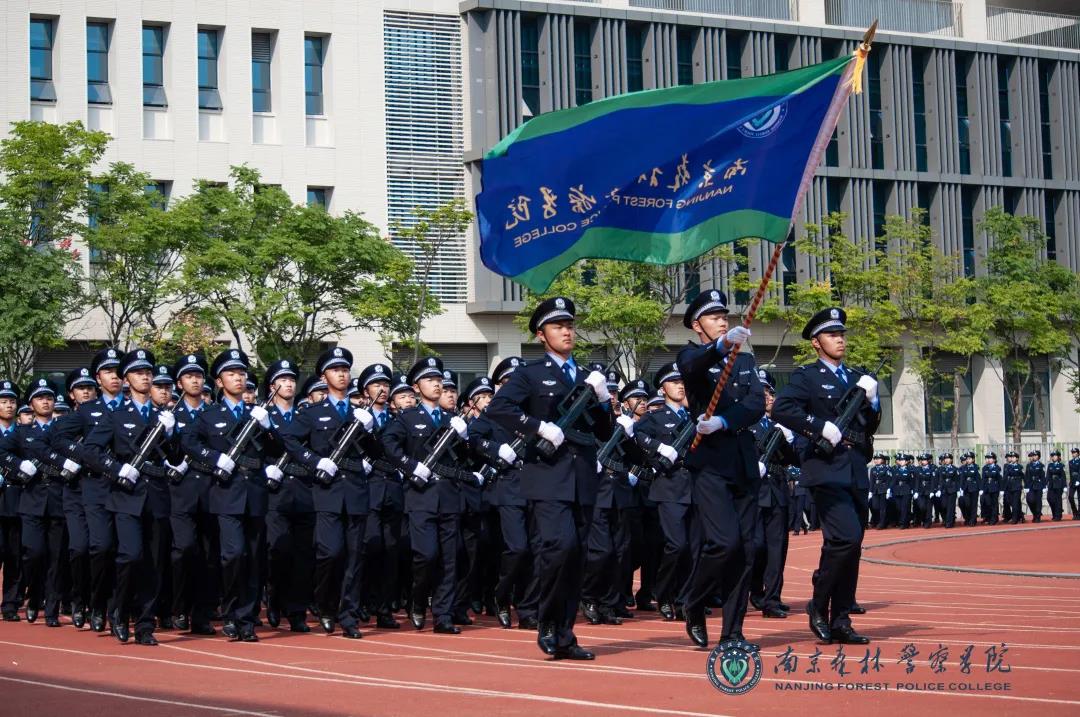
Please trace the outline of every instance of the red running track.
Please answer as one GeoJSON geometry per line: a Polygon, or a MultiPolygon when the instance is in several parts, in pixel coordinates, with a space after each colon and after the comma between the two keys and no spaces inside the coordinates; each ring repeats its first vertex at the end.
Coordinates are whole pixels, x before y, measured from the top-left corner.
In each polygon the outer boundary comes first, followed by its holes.
{"type": "MultiPolygon", "coordinates": [[[[869,613],[855,618],[856,628],[874,638],[871,650],[881,649],[878,673],[859,674],[866,648],[844,646],[846,676],[833,671],[838,646],[817,645],[808,630],[803,609],[821,541],[819,532],[792,538],[784,594],[795,612],[786,620],[766,620],[753,612],[746,622],[746,636],[761,643],[762,678],[753,690],[737,697],[720,693],[704,673],[708,651],[690,648],[681,623],[665,623],[649,612],[620,626],[578,626],[579,641],[599,654],[593,663],[551,662],[537,650],[534,633],[501,629],[488,617],[458,636],[437,636],[431,632],[366,630],[360,642],[314,633],[303,635],[265,629],[258,644],[229,643],[222,638],[193,638],[170,632],[157,633],[162,645],[155,648],[119,644],[111,637],[65,627],[0,623],[0,715],[110,716],[121,710],[157,715],[558,715],[644,715],[812,714],[822,709],[841,714],[872,710],[875,716],[922,714],[1077,715],[1080,703],[1080,580],[977,574],[863,562],[858,597],[869,613]],[[909,643],[918,651],[910,674],[896,661],[909,643]],[[779,656],[788,649],[799,660],[792,675],[784,672],[779,656]],[[993,646],[1001,658],[1000,669],[987,673],[985,652],[993,646]],[[934,672],[928,658],[941,647],[949,648],[940,672],[934,672]],[[970,673],[961,673],[961,652],[971,645],[970,673]],[[816,674],[807,672],[815,649],[820,649],[816,674]],[[887,689],[855,689],[874,682],[887,689]],[[897,683],[918,689],[897,690],[897,683]]],[[[867,557],[944,565],[976,565],[1080,573],[1080,521],[1046,525],[869,532],[867,557]],[[891,541],[949,538],[873,548],[891,541]]],[[[712,617],[709,628],[718,635],[718,617],[712,617]]]]}

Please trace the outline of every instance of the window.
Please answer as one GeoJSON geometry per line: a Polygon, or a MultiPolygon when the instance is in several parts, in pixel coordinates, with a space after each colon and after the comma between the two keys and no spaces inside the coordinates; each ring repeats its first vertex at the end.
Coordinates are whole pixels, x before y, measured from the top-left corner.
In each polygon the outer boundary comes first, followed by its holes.
{"type": "Polygon", "coordinates": [[[1044,210],[1046,242],[1046,255],[1048,260],[1056,260],[1056,226],[1055,219],[1060,196],[1058,192],[1047,190],[1044,195],[1044,210]]]}
{"type": "Polygon", "coordinates": [[[879,392],[880,421],[876,434],[880,435],[894,434],[892,394],[891,392],[893,376],[885,376],[879,378],[878,388],[879,392]]]}
{"type": "Polygon", "coordinates": [[[252,112],[272,112],[271,91],[271,65],[273,45],[273,37],[271,33],[263,32],[253,32],[251,38],[252,94],[252,112]]]}
{"type": "Polygon", "coordinates": [[[963,251],[963,267],[965,276],[970,277],[975,276],[974,218],[973,214],[977,196],[977,188],[965,186],[961,192],[962,235],[963,251]]]}
{"type": "Polygon", "coordinates": [[[31,101],[56,102],[55,89],[52,82],[53,78],[52,53],[55,27],[52,20],[44,19],[30,19],[30,97],[31,101]]]}
{"type": "Polygon", "coordinates": [[[959,170],[961,174],[971,174],[970,157],[970,124],[968,104],[967,78],[971,63],[971,57],[965,53],[955,53],[956,88],[958,127],[959,170]]]}
{"type": "Polygon", "coordinates": [[[1015,418],[1011,398],[1011,394],[1019,389],[1021,394],[1021,416],[1022,420],[1021,431],[1037,431],[1043,423],[1050,431],[1050,374],[1045,361],[1037,362],[1037,369],[1029,375],[1006,371],[1004,390],[1005,430],[1008,435],[1013,429],[1015,418]]]}
{"type": "MultiPolygon", "coordinates": [[[[959,403],[955,402],[953,379],[951,369],[938,366],[940,374],[930,387],[924,402],[927,425],[932,433],[951,433],[954,414],[958,414],[958,433],[973,433],[972,379],[970,371],[960,376],[959,395],[959,403]]],[[[961,360],[957,358],[953,363],[957,363],[961,360]]]]}
{"type": "Polygon", "coordinates": [[[639,91],[644,89],[644,51],[647,34],[647,27],[639,24],[627,24],[627,71],[628,91],[639,91]]]}
{"type": "Polygon", "coordinates": [[[220,37],[218,31],[213,29],[199,29],[198,34],[198,105],[200,109],[221,110],[222,106],[219,92],[218,69],[219,47],[220,37]]]}
{"type": "Polygon", "coordinates": [[[742,77],[742,69],[741,62],[744,37],[738,33],[726,31],[725,65],[727,74],[725,79],[738,79],[742,77]]]}
{"type": "Polygon", "coordinates": [[[165,43],[164,28],[159,26],[144,26],[142,34],[143,48],[142,54],[143,68],[143,105],[151,107],[166,107],[167,103],[164,85],[164,47],[165,43]]]}
{"type": "Polygon", "coordinates": [[[591,54],[592,24],[575,17],[573,35],[574,41],[573,54],[574,58],[575,104],[581,106],[589,103],[593,100],[592,81],[592,58],[591,54]]]}
{"type": "Polygon", "coordinates": [[[838,178],[828,178],[826,181],[826,210],[828,215],[843,212],[842,203],[846,187],[846,180],[838,178]]]}
{"type": "Polygon", "coordinates": [[[87,74],[88,102],[92,104],[111,104],[112,100],[109,85],[109,69],[108,65],[109,47],[109,27],[108,23],[88,22],[86,26],[87,74]]]}
{"type": "MultiPolygon", "coordinates": [[[[826,166],[835,167],[839,166],[839,154],[838,129],[834,128],[829,142],[826,148],[825,157],[825,162],[826,166]]],[[[839,57],[843,50],[841,43],[837,40],[822,40],[822,60],[839,57]]]]}
{"type": "Polygon", "coordinates": [[[305,110],[307,115],[324,115],[324,103],[323,65],[324,63],[326,38],[321,36],[305,36],[305,110]]]}
{"type": "Polygon", "coordinates": [[[1050,61],[1039,61],[1039,98],[1043,178],[1052,179],[1053,173],[1049,88],[1050,77],[1054,69],[1054,64],[1050,61]]]}
{"type": "Polygon", "coordinates": [[[1001,151],[1002,176],[1008,177],[1012,176],[1012,158],[1011,154],[1012,144],[1009,92],[1009,82],[1012,71],[1012,64],[1004,56],[998,56],[998,84],[999,120],[1001,151]]]}
{"type": "Polygon", "coordinates": [[[775,72],[787,72],[790,68],[790,61],[792,38],[786,35],[774,35],[774,62],[775,72]]]}
{"type": "Polygon", "coordinates": [[[677,81],[679,85],[693,85],[693,67],[694,31],[688,27],[679,27],[677,31],[677,81]]]}
{"type": "Polygon", "coordinates": [[[700,273],[694,269],[691,265],[683,264],[681,270],[684,290],[683,297],[685,303],[691,303],[700,293],[700,273]]]}
{"type": "Polygon", "coordinates": [[[781,260],[782,268],[781,279],[782,277],[783,300],[784,304],[790,306],[792,301],[792,286],[797,283],[796,260],[794,241],[790,241],[783,247],[781,260]]]}
{"type": "Polygon", "coordinates": [[[163,210],[166,208],[169,194],[170,182],[164,181],[153,181],[145,185],[144,190],[148,195],[151,195],[151,199],[153,206],[163,210]]]}
{"type": "Polygon", "coordinates": [[[539,45],[539,18],[535,15],[522,15],[521,20],[521,69],[523,100],[532,116],[536,116],[541,113],[540,100],[539,45]]]}
{"type": "Polygon", "coordinates": [[[307,187],[307,193],[306,204],[310,207],[318,206],[324,209],[328,208],[328,200],[331,189],[324,187],[307,187]]]}
{"type": "Polygon", "coordinates": [[[885,181],[875,180],[872,184],[873,228],[875,248],[879,251],[887,251],[887,245],[884,238],[886,221],[888,200],[891,188],[890,183],[885,181]]]}
{"type": "Polygon", "coordinates": [[[927,62],[927,52],[920,48],[912,48],[912,86],[915,135],[916,170],[925,173],[928,169],[926,103],[924,78],[927,62]]]}
{"type": "MultiPolygon", "coordinates": [[[[99,227],[98,208],[104,194],[108,193],[108,187],[105,183],[92,182],[88,184],[90,192],[88,207],[88,227],[92,230],[99,227]]],[[[88,257],[90,268],[92,273],[97,271],[105,261],[105,255],[94,244],[92,239],[89,245],[89,253],[88,257]]]]}
{"type": "Polygon", "coordinates": [[[870,127],[871,165],[873,169],[884,169],[884,138],[881,87],[881,64],[882,51],[870,53],[867,64],[869,115],[870,127]]]}

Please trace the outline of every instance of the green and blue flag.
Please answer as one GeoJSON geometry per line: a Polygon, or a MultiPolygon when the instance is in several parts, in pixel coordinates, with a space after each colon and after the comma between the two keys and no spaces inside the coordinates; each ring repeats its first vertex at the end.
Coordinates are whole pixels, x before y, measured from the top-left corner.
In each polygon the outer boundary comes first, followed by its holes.
{"type": "Polygon", "coordinates": [[[492,271],[515,280],[537,293],[544,291],[560,272],[582,258],[602,258],[669,265],[689,260],[720,244],[751,236],[774,242],[784,241],[852,86],[857,69],[854,57],[845,57],[774,75],[644,91],[607,98],[582,106],[537,116],[516,129],[484,156],[476,204],[482,262],[492,271]]]}

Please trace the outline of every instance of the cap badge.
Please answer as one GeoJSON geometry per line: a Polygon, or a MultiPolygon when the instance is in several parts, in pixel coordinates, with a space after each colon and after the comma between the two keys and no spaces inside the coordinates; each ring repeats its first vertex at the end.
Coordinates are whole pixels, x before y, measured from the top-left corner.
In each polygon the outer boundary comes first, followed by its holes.
{"type": "Polygon", "coordinates": [[[560,310],[565,310],[566,306],[564,299],[558,297],[555,301],[555,307],[560,310]]]}

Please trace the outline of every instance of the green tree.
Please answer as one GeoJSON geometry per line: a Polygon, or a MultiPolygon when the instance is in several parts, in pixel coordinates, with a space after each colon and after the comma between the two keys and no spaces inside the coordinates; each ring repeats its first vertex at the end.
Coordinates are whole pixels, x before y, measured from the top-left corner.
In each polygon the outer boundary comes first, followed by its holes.
{"type": "Polygon", "coordinates": [[[13,122],[8,136],[0,144],[0,271],[0,371],[18,381],[28,377],[42,349],[64,345],[64,326],[81,316],[84,306],[81,264],[75,242],[83,236],[88,184],[92,165],[102,156],[109,138],[104,133],[88,131],[78,121],[63,125],[35,122],[13,122]]]}
{"type": "Polygon", "coordinates": [[[413,310],[410,261],[359,214],[348,212],[339,217],[328,214],[322,207],[294,205],[281,188],[260,185],[258,172],[247,167],[232,167],[232,187],[201,183],[194,194],[177,203],[171,211],[180,215],[176,225],[187,234],[183,241],[183,288],[187,302],[204,310],[225,325],[238,345],[255,354],[262,365],[284,355],[301,363],[319,349],[320,343],[348,331],[361,329],[379,331],[397,320],[399,311],[413,310]]]}

